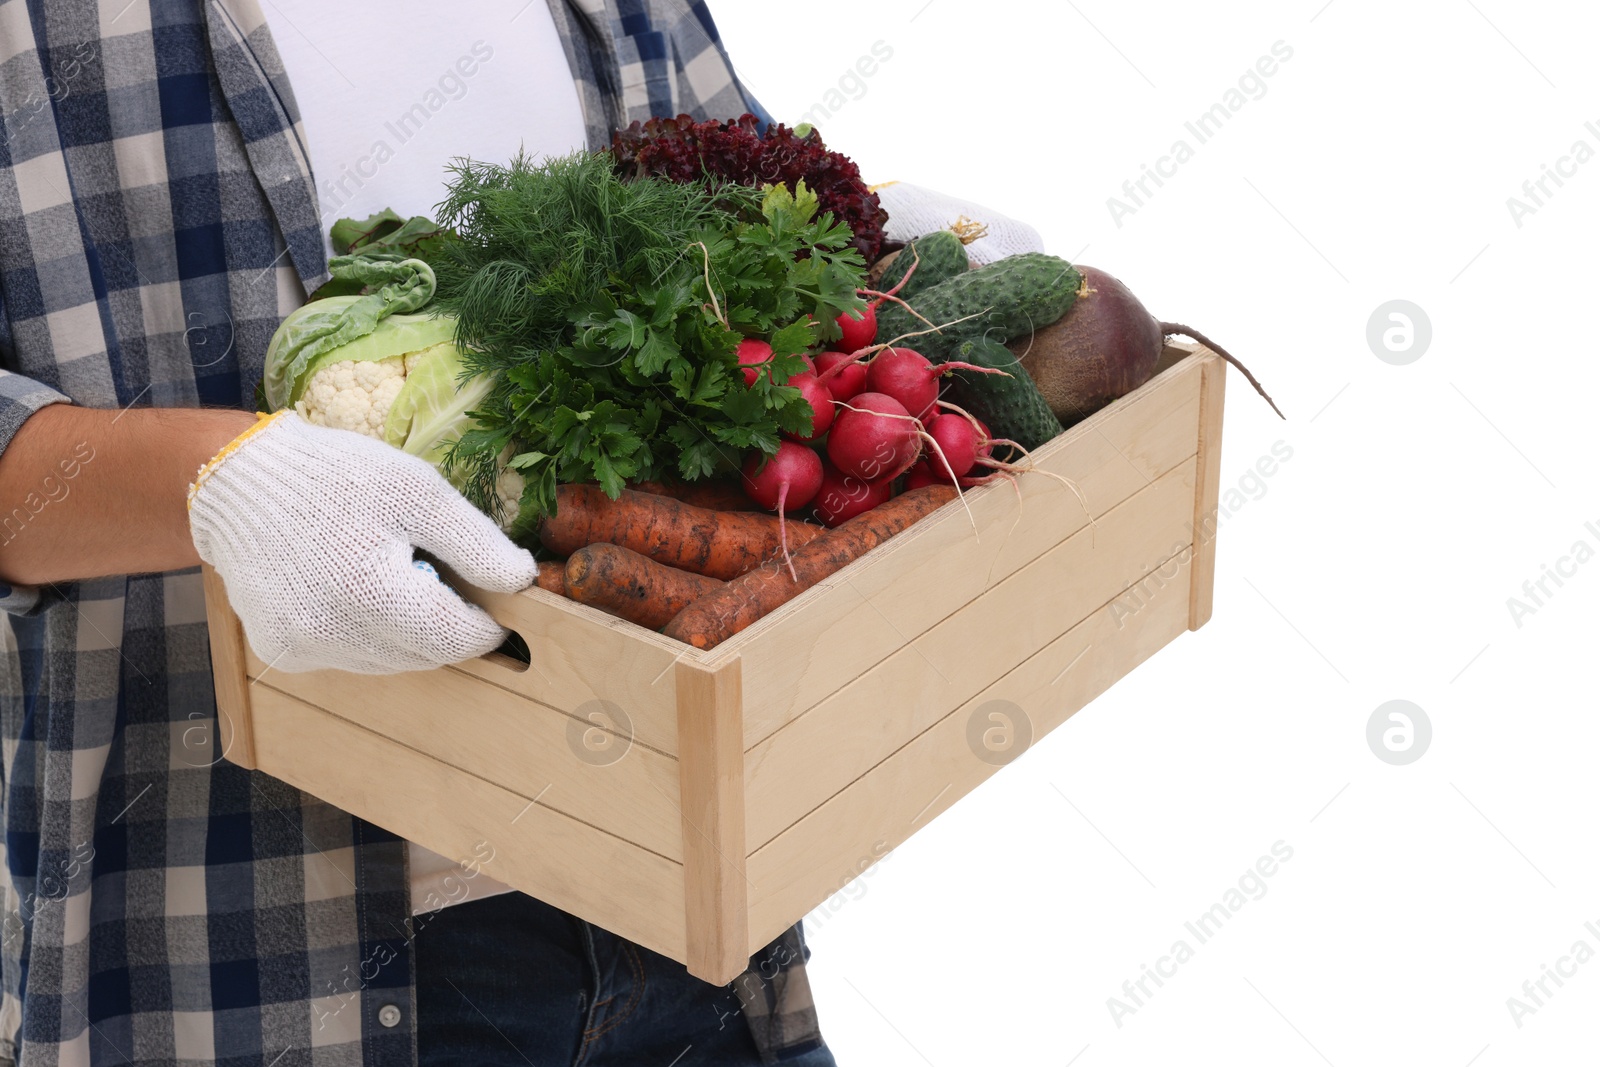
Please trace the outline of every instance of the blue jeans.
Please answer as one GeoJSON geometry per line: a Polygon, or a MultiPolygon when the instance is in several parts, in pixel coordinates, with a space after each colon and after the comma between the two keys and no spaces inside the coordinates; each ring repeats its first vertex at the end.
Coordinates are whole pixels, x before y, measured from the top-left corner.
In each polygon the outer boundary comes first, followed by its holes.
{"type": "MultiPolygon", "coordinates": [[[[627,1067],[759,1067],[761,1061],[734,991],[690,977],[684,966],[520,893],[508,893],[420,916],[414,940],[419,1067],[627,1067]]],[[[785,1067],[836,1067],[831,1052],[824,1048],[785,1063],[785,1067]]]]}

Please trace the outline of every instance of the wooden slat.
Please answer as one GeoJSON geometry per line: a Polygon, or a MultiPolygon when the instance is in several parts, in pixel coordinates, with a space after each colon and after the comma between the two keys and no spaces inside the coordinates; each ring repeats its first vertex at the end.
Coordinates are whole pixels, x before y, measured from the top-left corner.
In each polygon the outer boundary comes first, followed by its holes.
{"type": "MultiPolygon", "coordinates": [[[[746,747],[751,747],[945,617],[1088,523],[1079,498],[1057,480],[1036,472],[1019,479],[1024,497],[1020,505],[1011,486],[1001,483],[967,494],[972,517],[958,504],[949,505],[712,651],[711,660],[736,653],[744,660],[746,747]]],[[[1196,453],[1200,373],[1199,362],[1186,359],[1140,389],[1067,431],[1035,454],[1038,465],[1075,481],[1095,515],[1103,514],[1196,453]]]]}
{"type": "Polygon", "coordinates": [[[257,764],[252,726],[251,694],[246,669],[248,650],[241,623],[229,604],[222,579],[209,564],[202,564],[202,579],[218,717],[217,743],[223,756],[241,767],[255,769],[257,764]]]}
{"type": "Polygon", "coordinates": [[[713,984],[728,984],[748,967],[745,813],[741,707],[741,663],[735,658],[714,671],[684,661],[676,667],[679,721],[685,913],[687,968],[691,974],[713,984]]]}
{"type": "MultiPolygon", "coordinates": [[[[608,831],[681,863],[682,830],[678,813],[679,770],[675,759],[461,672],[439,670],[373,678],[334,670],[297,674],[269,671],[254,688],[269,686],[439,760],[486,779],[511,792],[608,831]],[[587,743],[597,736],[614,747],[595,748],[587,743]]],[[[590,708],[604,723],[608,709],[590,708]]]]}
{"type": "Polygon", "coordinates": [[[1200,346],[1194,343],[1174,341],[1168,338],[1164,346],[1162,354],[1158,361],[1153,377],[1161,375],[1177,363],[1198,351],[1200,346]]]}
{"type": "Polygon", "coordinates": [[[751,945],[763,945],[835,892],[888,849],[897,846],[1000,768],[977,758],[968,743],[968,722],[975,711],[991,700],[1008,700],[1026,711],[1035,742],[1188,628],[1188,584],[1179,584],[1131,617],[1117,612],[1110,604],[986,689],[750,857],[749,872],[753,885],[750,919],[751,945]]]}
{"type": "MultiPolygon", "coordinates": [[[[703,655],[696,649],[536,588],[515,594],[495,594],[453,582],[466,598],[484,606],[500,623],[524,636],[533,663],[520,672],[501,657],[489,656],[442,668],[438,673],[450,677],[466,674],[566,714],[587,727],[594,724],[594,712],[611,713],[620,708],[629,720],[623,736],[667,755],[675,755],[677,744],[673,667],[677,661],[701,662],[703,655]]],[[[266,674],[279,688],[317,703],[315,681],[299,683],[268,667],[246,647],[246,673],[251,680],[266,674]]],[[[368,703],[380,703],[389,681],[364,675],[368,703]]],[[[310,672],[300,677],[311,679],[324,677],[323,672],[310,672]]]]}
{"type": "Polygon", "coordinates": [[[1208,621],[1212,615],[1215,568],[1217,522],[1221,465],[1226,363],[1207,350],[1202,368],[1199,420],[1199,476],[1196,492],[1193,521],[1194,557],[1190,564],[1191,600],[1189,629],[1197,629],[1208,621]]]}
{"type": "Polygon", "coordinates": [[[390,831],[453,859],[469,859],[491,848],[494,857],[483,865],[483,873],[660,953],[679,960],[685,956],[683,866],[429,758],[285,694],[258,684],[252,689],[256,704],[257,748],[261,769],[390,831]]]}
{"type": "Polygon", "coordinates": [[[669,754],[676,754],[676,709],[672,667],[680,659],[698,663],[703,655],[697,649],[537,588],[514,594],[496,594],[461,586],[463,594],[486,608],[503,625],[518,632],[529,645],[533,666],[520,673],[487,658],[470,661],[449,669],[464,671],[562,711],[573,712],[597,700],[609,702],[627,711],[636,740],[669,754]]]}
{"type": "Polygon", "coordinates": [[[1098,530],[1084,529],[991,589],[746,753],[749,839],[755,851],[958,706],[1096,612],[1186,544],[1194,495],[1195,462],[1193,457],[1100,518],[1098,530]]]}

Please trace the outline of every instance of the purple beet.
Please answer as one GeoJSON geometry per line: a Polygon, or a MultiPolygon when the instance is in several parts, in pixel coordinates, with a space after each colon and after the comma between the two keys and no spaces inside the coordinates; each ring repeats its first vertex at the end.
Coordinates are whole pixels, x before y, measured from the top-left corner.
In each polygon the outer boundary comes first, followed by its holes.
{"type": "Polygon", "coordinates": [[[1098,268],[1077,264],[1085,285],[1067,316],[1008,344],[1064,426],[1071,425],[1143,384],[1154,374],[1168,335],[1183,335],[1206,346],[1238,369],[1282,418],[1278,408],[1247,368],[1218,345],[1187,325],[1158,321],[1121,281],[1098,268]]]}

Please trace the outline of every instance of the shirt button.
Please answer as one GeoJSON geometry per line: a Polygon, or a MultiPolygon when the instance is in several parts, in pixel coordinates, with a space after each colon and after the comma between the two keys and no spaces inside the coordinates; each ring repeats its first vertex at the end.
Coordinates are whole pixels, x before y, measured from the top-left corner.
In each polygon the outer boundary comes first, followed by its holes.
{"type": "Polygon", "coordinates": [[[383,1027],[390,1028],[397,1026],[401,1019],[402,1014],[400,1009],[395,1004],[386,1004],[381,1006],[377,1014],[378,1021],[383,1027]]]}

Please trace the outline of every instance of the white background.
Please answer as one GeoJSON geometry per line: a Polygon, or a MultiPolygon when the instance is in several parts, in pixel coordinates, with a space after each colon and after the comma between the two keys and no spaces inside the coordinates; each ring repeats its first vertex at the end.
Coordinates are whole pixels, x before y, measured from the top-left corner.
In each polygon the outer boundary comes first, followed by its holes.
{"type": "Polygon", "coordinates": [[[1221,528],[1213,621],[1172,644],[891,855],[812,924],[812,978],[826,1035],[843,1065],[1037,1064],[1496,1065],[1594,1063],[1600,959],[1584,965],[1517,1027],[1506,1002],[1581,939],[1600,952],[1600,868],[1594,845],[1595,667],[1600,560],[1589,563],[1517,627],[1506,602],[1581,539],[1600,550],[1600,498],[1594,474],[1594,255],[1600,160],[1586,164],[1518,228],[1505,202],[1582,139],[1600,151],[1600,98],[1592,53],[1600,19],[1587,5],[1464,0],[1111,4],[1108,0],[813,0],[802,7],[727,0],[711,5],[735,62],[755,93],[781,121],[797,121],[880,39],[894,56],[820,129],[874,181],[902,178],[991,205],[1034,223],[1054,252],[1118,274],[1159,317],[1197,325],[1253,366],[1290,418],[1282,423],[1230,373],[1222,485],[1235,487],[1281,439],[1294,453],[1221,528]],[[1280,839],[1294,854],[1214,939],[1119,1027],[1106,1003],[1158,956],[1280,839]],[[1255,98],[1119,228],[1105,202],[1169,147],[1279,40],[1294,52],[1255,98]],[[1366,722],[1379,704],[1399,697],[1422,706],[1435,732],[1425,756],[1406,767],[1383,764],[1366,745],[1366,722]],[[1409,366],[1380,362],[1366,342],[1368,316],[1392,298],[1416,302],[1432,320],[1432,346],[1409,366]]]}

